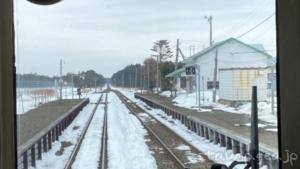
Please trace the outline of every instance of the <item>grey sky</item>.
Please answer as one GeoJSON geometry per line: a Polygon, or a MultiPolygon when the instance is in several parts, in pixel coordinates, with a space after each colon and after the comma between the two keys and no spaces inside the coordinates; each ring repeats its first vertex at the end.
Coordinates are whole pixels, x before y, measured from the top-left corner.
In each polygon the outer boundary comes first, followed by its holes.
{"type": "MultiPolygon", "coordinates": [[[[15,0],[15,7],[17,68],[19,73],[37,72],[41,74],[56,75],[59,71],[59,59],[61,58],[65,61],[64,72],[77,72],[81,70],[93,69],[107,77],[129,64],[140,63],[151,54],[152,41],[166,39],[171,42],[171,48],[175,47],[176,38],[183,39],[181,46],[185,54],[189,56],[189,45],[195,45],[197,51],[208,45],[209,24],[203,17],[208,14],[213,16],[214,41],[219,41],[231,37],[235,37],[245,32],[271,14],[275,12],[275,4],[274,0],[151,0],[65,0],[53,6],[39,6],[31,4],[24,0],[15,0]]],[[[240,40],[250,43],[262,43],[273,55],[275,48],[275,16],[261,26],[245,36],[240,40]]]]}

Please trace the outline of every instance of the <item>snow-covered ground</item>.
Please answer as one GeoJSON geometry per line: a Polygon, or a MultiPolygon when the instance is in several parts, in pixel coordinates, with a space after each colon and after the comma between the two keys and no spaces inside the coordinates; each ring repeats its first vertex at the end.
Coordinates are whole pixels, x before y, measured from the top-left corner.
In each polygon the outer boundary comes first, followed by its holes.
{"type": "Polygon", "coordinates": [[[54,88],[18,88],[17,91],[17,114],[23,114],[29,111],[30,110],[35,108],[42,104],[52,101],[57,99],[56,93],[54,88]]]}
{"type": "MultiPolygon", "coordinates": [[[[17,91],[17,114],[22,114],[26,113],[31,110],[38,107],[39,106],[48,102],[53,101],[58,99],[59,93],[58,89],[54,88],[18,88],[17,91]]],[[[78,99],[77,91],[76,88],[66,87],[64,87],[62,93],[62,98],[65,99],[78,99]]],[[[96,90],[92,89],[88,89],[88,88],[83,90],[82,94],[82,98],[86,98],[90,94],[96,90]]],[[[100,90],[101,89],[97,90],[100,91],[100,90]]]]}
{"type": "MultiPolygon", "coordinates": [[[[207,156],[212,160],[218,163],[223,163],[228,165],[230,164],[235,160],[242,161],[246,158],[238,154],[233,154],[232,150],[226,150],[226,148],[220,146],[210,142],[207,140],[199,136],[195,133],[190,131],[186,126],[182,125],[180,121],[172,119],[172,117],[171,116],[167,116],[163,111],[159,109],[155,109],[151,108],[148,106],[143,102],[138,99],[134,99],[134,93],[127,90],[119,90],[130,99],[137,103],[140,106],[147,112],[154,116],[155,118],[167,126],[175,132],[193,145],[207,156]],[[147,109],[143,108],[147,106],[147,109]]],[[[234,168],[236,169],[240,169],[244,167],[243,166],[238,166],[234,168]]],[[[266,166],[264,166],[260,168],[266,168],[266,166]]]]}
{"type": "Polygon", "coordinates": [[[156,163],[154,158],[151,154],[151,152],[146,144],[145,135],[146,137],[147,132],[135,116],[129,113],[129,111],[123,103],[119,99],[114,93],[110,93],[108,99],[109,104],[108,107],[108,168],[111,169],[157,169],[156,163]]]}
{"type": "MultiPolygon", "coordinates": [[[[42,159],[44,160],[38,160],[36,163],[36,168],[39,169],[64,169],[66,162],[69,158],[76,144],[78,139],[81,134],[83,129],[87,122],[89,117],[90,116],[95,105],[90,103],[82,110],[66,130],[63,131],[61,136],[59,137],[59,141],[56,141],[52,143],[52,149],[47,152],[42,154],[42,159]],[[66,147],[62,148],[62,144],[63,142],[66,147]]],[[[100,94],[90,94],[88,97],[92,100],[97,100],[100,96],[100,94]]],[[[101,109],[100,107],[97,109],[101,109]]],[[[30,168],[33,169],[33,167],[30,168]]],[[[88,145],[91,146],[93,145],[88,145]]]]}
{"type": "MultiPolygon", "coordinates": [[[[201,96],[200,94],[201,100],[201,106],[209,106],[213,108],[211,109],[201,109],[204,111],[211,111],[212,109],[221,110],[222,110],[229,113],[246,114],[250,115],[251,113],[251,104],[250,102],[244,103],[237,107],[233,107],[227,106],[223,104],[218,103],[214,103],[212,100],[212,91],[206,91],[202,92],[201,90],[201,96]]],[[[177,95],[178,96],[173,99],[174,104],[178,106],[187,108],[192,109],[198,109],[198,102],[196,98],[196,93],[189,93],[189,94],[184,91],[179,91],[178,93],[177,91],[177,95]]],[[[272,106],[271,102],[259,102],[258,105],[258,118],[263,121],[270,123],[273,126],[277,126],[277,121],[276,108],[273,110],[275,110],[275,114],[272,113],[272,106]]],[[[171,91],[166,91],[161,93],[161,95],[169,97],[171,93],[169,92],[171,91]]],[[[275,98],[275,108],[277,104],[277,103],[275,98]]],[[[218,101],[218,97],[217,95],[217,99],[218,101]]],[[[274,131],[276,130],[271,130],[274,131]]]]}

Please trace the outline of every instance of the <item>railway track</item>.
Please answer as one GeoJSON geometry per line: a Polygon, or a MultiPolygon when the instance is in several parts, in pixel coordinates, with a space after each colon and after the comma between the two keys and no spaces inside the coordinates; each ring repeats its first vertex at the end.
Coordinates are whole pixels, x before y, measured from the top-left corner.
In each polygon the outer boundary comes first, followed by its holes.
{"type": "Polygon", "coordinates": [[[148,132],[153,136],[152,138],[156,139],[167,153],[170,158],[169,159],[173,160],[176,164],[176,168],[185,169],[189,168],[192,169],[207,169],[211,167],[212,161],[210,160],[195,148],[180,137],[171,130],[157,120],[151,115],[149,114],[121,93],[114,90],[117,95],[130,111],[130,112],[136,116],[143,125],[148,132]],[[178,150],[178,145],[183,145],[190,148],[190,153],[201,155],[203,157],[203,161],[201,162],[191,164],[189,160],[185,151],[178,150]],[[142,116],[145,112],[148,116],[148,120],[143,119],[142,116]]]}
{"type": "Polygon", "coordinates": [[[101,149],[100,164],[98,168],[101,169],[106,169],[107,167],[107,139],[108,141],[107,132],[107,108],[108,104],[107,100],[108,96],[108,93],[106,93],[105,100],[104,115],[104,119],[102,131],[102,138],[101,145],[101,149]]]}
{"type": "Polygon", "coordinates": [[[92,113],[89,118],[87,124],[83,129],[83,131],[80,137],[79,136],[79,140],[75,146],[75,147],[70,157],[65,166],[65,169],[72,169],[72,166],[80,149],[82,143],[87,132],[93,118],[98,107],[98,106],[101,102],[102,98],[104,94],[102,93],[101,95],[95,104],[96,104],[92,112],[92,113]]]}

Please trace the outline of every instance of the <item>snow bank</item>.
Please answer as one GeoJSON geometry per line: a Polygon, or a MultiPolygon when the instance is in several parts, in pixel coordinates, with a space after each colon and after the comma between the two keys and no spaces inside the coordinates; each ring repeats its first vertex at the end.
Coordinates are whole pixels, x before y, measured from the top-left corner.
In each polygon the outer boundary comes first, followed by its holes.
{"type": "MultiPolygon", "coordinates": [[[[59,92],[57,88],[53,87],[54,88],[18,88],[17,91],[17,97],[16,101],[17,105],[17,114],[24,114],[33,109],[36,108],[42,104],[44,104],[51,101],[57,100],[59,96],[59,92]],[[43,91],[44,89],[44,92],[38,93],[39,91],[43,91]],[[47,95],[47,91],[46,90],[50,91],[47,95]]],[[[62,91],[62,98],[65,99],[78,99],[77,90],[76,88],[66,87],[64,87],[62,91]]],[[[94,90],[89,88],[88,92],[84,93],[83,94],[82,98],[86,98],[91,96],[94,90]]]]}
{"type": "Polygon", "coordinates": [[[171,91],[164,91],[159,94],[159,95],[169,97],[171,97],[171,91]]]}
{"type": "MultiPolygon", "coordinates": [[[[158,120],[164,124],[176,133],[182,137],[193,145],[199,150],[205,154],[210,159],[218,163],[222,163],[228,165],[230,165],[233,161],[237,160],[238,161],[242,161],[246,160],[245,157],[244,157],[239,154],[233,154],[232,150],[226,150],[226,148],[225,147],[221,147],[199,136],[195,133],[191,131],[179,121],[174,119],[170,116],[167,116],[162,110],[158,109],[153,109],[148,106],[143,102],[138,99],[135,99],[133,93],[126,91],[120,91],[133,101],[135,102],[144,109],[144,110],[152,115],[158,120]],[[143,108],[145,107],[149,108],[147,109],[143,108]]],[[[241,169],[245,166],[241,165],[236,167],[234,168],[236,169],[241,169]]],[[[267,167],[262,165],[261,169],[265,169],[267,167]]],[[[178,147],[179,149],[185,147],[178,147]]]]}
{"type": "MultiPolygon", "coordinates": [[[[236,108],[228,106],[218,103],[214,103],[212,100],[212,91],[205,91],[203,94],[201,91],[201,106],[211,106],[213,109],[217,110],[221,110],[229,113],[246,114],[250,115],[251,113],[251,103],[244,103],[236,108]],[[204,101],[202,98],[204,93],[204,101]]],[[[272,114],[272,107],[271,103],[267,102],[259,102],[258,105],[258,118],[263,121],[267,122],[274,126],[277,126],[277,118],[276,114],[272,114]]],[[[182,92],[178,93],[176,98],[172,99],[175,103],[173,104],[182,107],[192,109],[197,109],[198,103],[196,99],[196,92],[188,94],[187,93],[182,91],[182,92]]],[[[218,101],[218,97],[217,95],[217,99],[218,101]]]]}
{"type": "MultiPolygon", "coordinates": [[[[196,92],[190,93],[185,92],[187,91],[179,91],[181,92],[177,92],[177,97],[173,99],[173,100],[177,106],[188,108],[194,108],[198,106],[198,102],[196,98],[197,98],[196,95],[197,95],[196,92]]],[[[214,106],[215,104],[212,100],[212,92],[210,91],[201,91],[200,96],[201,99],[200,100],[201,106],[214,106]]],[[[217,95],[217,99],[219,98],[217,95]]]]}
{"type": "Polygon", "coordinates": [[[127,108],[123,105],[119,99],[114,93],[110,93],[108,99],[109,99],[108,112],[108,169],[153,169],[157,168],[155,160],[145,142],[145,137],[147,133],[136,117],[130,114],[127,108]]]}

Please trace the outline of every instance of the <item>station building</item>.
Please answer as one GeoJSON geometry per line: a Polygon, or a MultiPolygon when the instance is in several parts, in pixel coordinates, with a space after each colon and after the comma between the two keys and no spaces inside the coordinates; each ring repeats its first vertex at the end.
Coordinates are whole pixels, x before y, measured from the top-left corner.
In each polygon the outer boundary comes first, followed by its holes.
{"type": "Polygon", "coordinates": [[[274,67],[273,58],[270,54],[269,55],[261,44],[247,44],[234,38],[229,38],[229,39],[219,42],[199,52],[184,60],[183,62],[185,66],[167,75],[167,77],[176,79],[176,88],[178,89],[183,88],[189,92],[195,91],[198,82],[197,78],[200,78],[200,90],[213,90],[213,83],[215,68],[217,68],[217,92],[220,99],[235,101],[246,101],[251,100],[251,89],[253,85],[258,86],[259,98],[262,101],[267,99],[268,81],[268,75],[271,71],[270,68],[274,67]],[[195,76],[187,76],[185,72],[185,68],[191,66],[199,66],[200,73],[195,76]],[[185,85],[181,84],[184,79],[185,85]]]}

